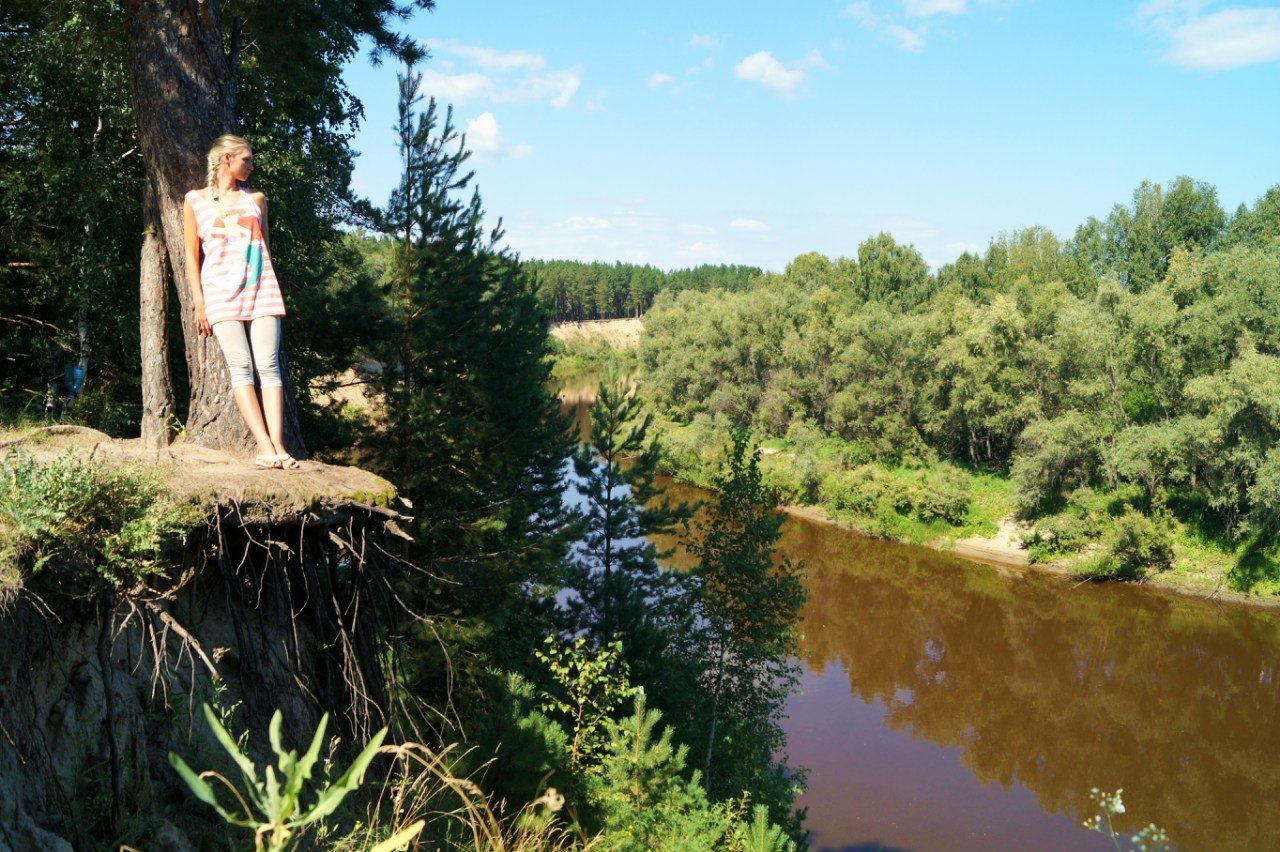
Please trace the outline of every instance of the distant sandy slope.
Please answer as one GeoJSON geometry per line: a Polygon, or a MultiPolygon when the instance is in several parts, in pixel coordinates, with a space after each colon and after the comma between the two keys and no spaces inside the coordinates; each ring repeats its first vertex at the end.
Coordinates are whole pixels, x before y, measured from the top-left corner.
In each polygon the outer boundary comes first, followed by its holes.
{"type": "Polygon", "coordinates": [[[643,326],[643,318],[627,318],[623,319],[560,323],[552,325],[551,334],[563,343],[573,340],[599,340],[618,348],[629,348],[638,345],[643,326]]]}

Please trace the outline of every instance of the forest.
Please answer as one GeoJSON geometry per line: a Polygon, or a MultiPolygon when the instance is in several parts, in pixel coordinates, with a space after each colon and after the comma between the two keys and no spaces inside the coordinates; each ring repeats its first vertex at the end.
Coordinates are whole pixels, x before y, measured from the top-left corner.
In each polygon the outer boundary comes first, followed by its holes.
{"type": "MultiPolygon", "coordinates": [[[[452,113],[420,95],[424,49],[396,29],[424,1],[202,3],[12,2],[0,7],[0,391],[4,451],[0,463],[0,639],[30,620],[95,617],[96,656],[76,671],[129,671],[130,649],[119,637],[138,611],[166,612],[158,644],[182,635],[162,598],[142,597],[179,573],[177,558],[209,528],[222,535],[227,507],[173,506],[152,473],[64,455],[44,464],[10,446],[54,424],[92,427],[112,438],[149,439],[242,448],[245,438],[217,431],[211,383],[227,380],[193,329],[178,256],[165,245],[184,188],[203,185],[203,150],[166,150],[187,127],[158,125],[147,51],[206,48],[189,66],[203,71],[181,81],[215,131],[235,130],[249,139],[272,211],[271,248],[287,300],[286,351],[300,444],[313,461],[358,465],[392,481],[408,519],[365,495],[362,512],[403,521],[396,550],[367,563],[348,538],[329,532],[329,582],[377,588],[376,639],[343,633],[384,677],[355,698],[387,722],[380,732],[342,726],[322,691],[272,692],[242,679],[208,678],[187,641],[192,693],[141,689],[141,724],[169,725],[215,748],[169,754],[162,778],[120,763],[114,723],[69,730],[67,746],[97,757],[78,779],[88,792],[54,802],[38,827],[2,811],[33,836],[79,838],[85,848],[132,848],[172,829],[202,848],[740,849],[802,848],[805,834],[794,806],[804,771],[786,764],[779,714],[794,685],[801,565],[773,564],[781,517],[745,434],[728,442],[713,475],[722,495],[700,509],[666,503],[655,480],[659,452],[637,403],[609,381],[601,385],[591,445],[578,446],[550,386],[552,305],[529,269],[484,224],[484,211],[452,113]],[[341,70],[363,44],[401,66],[396,126],[403,178],[384,204],[353,193],[351,136],[363,107],[342,85],[341,70]],[[329,397],[344,370],[368,358],[386,367],[366,383],[373,410],[356,410],[329,397]],[[697,530],[692,570],[666,573],[648,534],[697,530]],[[306,708],[312,729],[283,731],[262,700],[306,708]]],[[[621,300],[612,277],[603,303],[575,294],[564,310],[632,310],[660,288],[738,287],[758,270],[712,269],[663,276],[621,300]]],[[[237,595],[266,587],[272,575],[241,576],[220,561],[239,536],[211,547],[237,595]]],[[[54,769],[19,760],[3,746],[0,763],[55,778],[54,769]]],[[[289,626],[262,623],[252,632],[288,635],[289,626]]],[[[312,576],[285,578],[311,590],[312,576]]]]}
{"type": "Polygon", "coordinates": [[[652,266],[617,262],[613,264],[560,260],[525,260],[521,265],[533,279],[540,295],[551,307],[553,320],[557,322],[623,318],[641,316],[651,306],[656,295],[661,292],[724,290],[735,292],[745,290],[762,272],[759,268],[739,265],[704,265],[687,269],[664,271],[652,266]]]}
{"type": "Polygon", "coordinates": [[[1280,526],[1280,415],[1275,403],[1280,384],[1280,185],[1228,215],[1211,185],[1181,176],[1165,184],[1145,182],[1102,218],[1090,217],[1066,240],[1038,226],[997,235],[982,255],[966,253],[932,274],[918,252],[883,233],[862,242],[853,257],[800,254],[779,274],[762,275],[748,292],[660,293],[647,317],[640,355],[643,394],[668,428],[669,466],[696,483],[703,453],[723,442],[730,428],[751,428],[776,450],[767,475],[794,502],[821,504],[872,534],[924,542],[948,534],[989,530],[1006,514],[1023,519],[1033,560],[1089,555],[1072,563],[1082,575],[1135,578],[1172,569],[1171,575],[1206,573],[1239,589],[1275,592],[1280,586],[1275,536],[1280,526]]]}

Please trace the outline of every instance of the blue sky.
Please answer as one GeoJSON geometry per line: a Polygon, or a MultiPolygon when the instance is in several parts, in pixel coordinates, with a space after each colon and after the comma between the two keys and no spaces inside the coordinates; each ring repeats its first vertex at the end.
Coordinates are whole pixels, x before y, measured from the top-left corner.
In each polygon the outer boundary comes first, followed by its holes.
{"type": "MultiPolygon", "coordinates": [[[[864,238],[882,230],[916,246],[934,267],[1006,230],[1040,224],[1067,238],[1088,215],[1103,216],[1145,179],[1162,182],[1182,174],[1213,183],[1228,212],[1280,181],[1280,5],[1250,2],[1054,0],[803,0],[794,3],[561,0],[539,4],[501,0],[439,0],[435,12],[417,14],[403,29],[432,49],[423,66],[425,92],[451,104],[475,154],[472,161],[488,215],[503,218],[509,245],[525,257],[647,262],[669,269],[707,262],[747,263],[778,270],[803,251],[851,256],[864,238]]],[[[399,176],[394,125],[397,67],[372,68],[363,54],[346,68],[346,83],[365,106],[366,118],[356,138],[355,189],[381,204],[399,176]]]]}

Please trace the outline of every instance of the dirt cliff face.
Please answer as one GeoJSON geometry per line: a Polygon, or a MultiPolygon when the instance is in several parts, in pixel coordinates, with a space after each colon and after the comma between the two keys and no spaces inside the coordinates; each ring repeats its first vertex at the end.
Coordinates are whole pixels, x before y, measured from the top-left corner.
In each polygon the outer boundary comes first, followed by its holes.
{"type": "Polygon", "coordinates": [[[128,590],[76,582],[93,566],[48,565],[11,594],[0,613],[0,851],[116,849],[123,843],[147,850],[225,848],[229,838],[217,817],[190,794],[167,761],[172,750],[198,770],[215,769],[238,781],[230,762],[208,730],[199,706],[206,701],[222,709],[233,732],[253,731],[248,751],[263,765],[268,718],[282,709],[289,747],[304,746],[323,712],[333,715],[331,730],[344,747],[361,744],[387,720],[387,673],[380,668],[378,616],[389,605],[388,580],[396,569],[383,537],[399,516],[391,509],[350,499],[349,488],[307,497],[293,479],[301,500],[284,510],[261,493],[241,501],[225,494],[209,500],[207,522],[168,554],[166,573],[128,590]]]}

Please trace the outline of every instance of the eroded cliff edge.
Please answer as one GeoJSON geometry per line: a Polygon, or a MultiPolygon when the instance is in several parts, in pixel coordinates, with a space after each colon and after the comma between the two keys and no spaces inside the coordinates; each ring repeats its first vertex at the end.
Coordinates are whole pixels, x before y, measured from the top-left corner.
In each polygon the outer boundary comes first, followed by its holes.
{"type": "Polygon", "coordinates": [[[4,583],[0,610],[0,850],[113,849],[130,840],[146,849],[225,848],[220,828],[197,809],[166,760],[174,750],[198,766],[218,766],[225,760],[196,711],[205,700],[231,710],[239,730],[264,731],[274,709],[283,710],[286,730],[308,735],[324,711],[333,715],[338,748],[361,741],[392,717],[388,631],[394,620],[394,583],[407,567],[398,557],[405,505],[389,482],[363,470],[308,461],[300,471],[258,470],[224,453],[179,444],[157,455],[130,441],[75,427],[53,427],[0,438],[0,457],[21,454],[40,463],[72,457],[94,464],[147,470],[170,498],[187,507],[194,524],[166,541],[158,571],[120,583],[106,582],[90,554],[59,557],[4,583]]]}

